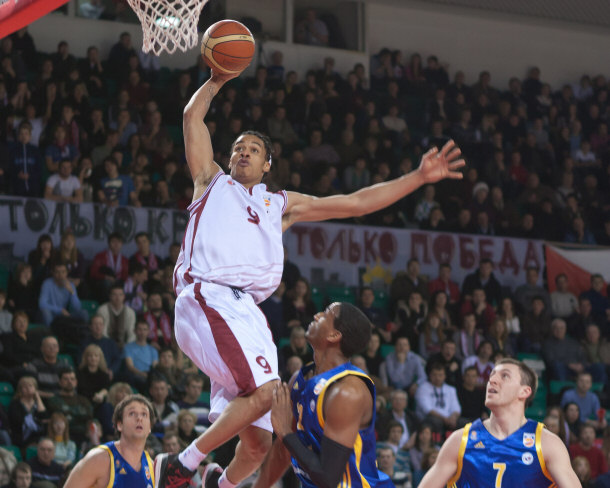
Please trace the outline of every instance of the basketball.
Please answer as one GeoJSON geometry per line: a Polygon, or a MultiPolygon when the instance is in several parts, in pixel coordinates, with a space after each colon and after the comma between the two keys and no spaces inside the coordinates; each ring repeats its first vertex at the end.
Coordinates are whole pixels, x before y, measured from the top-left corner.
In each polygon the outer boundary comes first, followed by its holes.
{"type": "Polygon", "coordinates": [[[232,20],[222,20],[210,26],[203,35],[201,49],[202,55],[207,65],[214,70],[224,74],[233,74],[240,73],[251,63],[255,49],[255,42],[251,33],[248,28],[239,22],[232,20]]]}

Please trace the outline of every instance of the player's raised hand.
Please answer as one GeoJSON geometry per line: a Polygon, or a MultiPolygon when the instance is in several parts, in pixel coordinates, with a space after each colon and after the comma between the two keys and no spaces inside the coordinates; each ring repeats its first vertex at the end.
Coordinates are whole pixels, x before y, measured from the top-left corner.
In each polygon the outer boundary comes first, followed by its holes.
{"type": "Polygon", "coordinates": [[[290,389],[286,383],[281,383],[276,386],[273,393],[271,416],[271,421],[275,434],[281,439],[286,435],[293,432],[292,427],[293,423],[292,404],[290,397],[290,389]]]}
{"type": "Polygon", "coordinates": [[[218,82],[225,83],[231,80],[240,76],[242,72],[233,73],[227,74],[229,73],[223,73],[218,70],[211,69],[211,77],[214,81],[218,82]]]}
{"type": "Polygon", "coordinates": [[[465,160],[460,158],[461,151],[456,145],[454,141],[450,139],[443,147],[440,151],[435,147],[426,152],[422,157],[420,164],[419,169],[426,183],[435,183],[445,178],[458,179],[463,179],[463,174],[457,170],[465,166],[465,160]]]}

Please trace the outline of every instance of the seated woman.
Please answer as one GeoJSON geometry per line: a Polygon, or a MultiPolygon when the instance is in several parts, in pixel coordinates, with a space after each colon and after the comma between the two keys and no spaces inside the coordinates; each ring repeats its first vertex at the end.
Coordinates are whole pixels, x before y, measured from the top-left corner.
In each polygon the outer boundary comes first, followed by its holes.
{"type": "Polygon", "coordinates": [[[82,395],[90,401],[96,410],[105,400],[110,386],[110,376],[102,349],[97,344],[90,344],[84,350],[80,366],[77,371],[78,389],[78,393],[82,395]]]}
{"type": "Polygon", "coordinates": [[[40,351],[38,343],[30,338],[30,334],[27,331],[29,323],[28,317],[26,313],[22,311],[16,311],[13,316],[11,325],[12,331],[2,337],[3,350],[2,357],[2,364],[17,372],[35,358],[40,356],[40,351]]]}
{"type": "Polygon", "coordinates": [[[443,331],[441,318],[434,312],[430,312],[426,318],[422,331],[419,337],[419,354],[426,360],[431,356],[440,352],[442,344],[446,337],[443,331]]]}
{"type": "Polygon", "coordinates": [[[42,401],[38,391],[38,385],[36,379],[30,376],[24,376],[18,381],[15,396],[9,405],[8,410],[9,423],[12,434],[13,444],[19,447],[23,450],[28,446],[36,443],[45,431],[43,422],[48,418],[48,413],[42,401]]]}
{"type": "Polygon", "coordinates": [[[305,331],[302,327],[298,326],[292,329],[290,336],[290,342],[280,350],[279,354],[281,365],[280,370],[283,370],[287,359],[293,356],[298,356],[302,361],[304,365],[312,361],[313,361],[313,353],[307,342],[305,335],[305,331]]]}
{"type": "Polygon", "coordinates": [[[316,307],[311,298],[311,290],[307,280],[301,277],[297,280],[293,289],[287,291],[283,297],[284,307],[284,321],[287,323],[293,320],[298,320],[303,327],[307,327],[312,320],[317,311],[316,307]]]}
{"type": "Polygon", "coordinates": [[[71,231],[67,231],[62,234],[59,247],[55,251],[53,255],[53,262],[65,264],[68,270],[68,278],[74,285],[78,289],[84,277],[86,269],[84,263],[84,259],[83,254],[77,249],[76,242],[74,235],[71,231]]]}
{"type": "Polygon", "coordinates": [[[13,276],[9,283],[7,293],[7,300],[9,309],[14,312],[20,310],[26,312],[31,319],[36,319],[38,312],[38,296],[32,275],[32,266],[26,263],[19,263],[17,266],[13,276]]]}
{"type": "Polygon", "coordinates": [[[48,425],[47,432],[47,436],[54,441],[55,447],[55,456],[53,460],[66,468],[75,463],[77,456],[77,448],[75,442],[70,440],[69,431],[69,424],[64,414],[60,412],[54,412],[51,416],[48,425]]]}
{"type": "Polygon", "coordinates": [[[51,262],[53,254],[53,242],[49,234],[43,234],[38,238],[37,247],[28,254],[28,262],[31,266],[32,270],[33,279],[36,289],[39,290],[43,282],[51,273],[51,262]]]}

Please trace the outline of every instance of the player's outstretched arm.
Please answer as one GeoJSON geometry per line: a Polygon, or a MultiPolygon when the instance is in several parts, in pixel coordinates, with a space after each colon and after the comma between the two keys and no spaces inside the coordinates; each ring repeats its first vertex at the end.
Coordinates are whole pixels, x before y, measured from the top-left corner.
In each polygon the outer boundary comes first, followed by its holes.
{"type": "Polygon", "coordinates": [[[291,458],[290,454],[280,439],[276,438],[259,471],[258,477],[254,483],[253,488],[271,488],[284,474],[290,465],[291,458]]]}
{"type": "Polygon", "coordinates": [[[213,72],[212,76],[195,92],[186,106],[183,113],[183,127],[186,158],[195,186],[194,200],[199,198],[215,174],[222,170],[214,161],[214,154],[209,132],[203,120],[209,110],[212,100],[226,81],[238,75],[219,75],[213,72]]]}
{"type": "Polygon", "coordinates": [[[81,460],[76,465],[72,470],[63,488],[101,488],[107,486],[110,476],[110,458],[108,454],[105,450],[98,448],[94,448],[81,460]]]}
{"type": "Polygon", "coordinates": [[[547,469],[555,482],[557,488],[570,488],[580,486],[579,480],[571,465],[569,454],[562,440],[556,435],[546,429],[542,429],[542,452],[547,469]]]}
{"type": "Polygon", "coordinates": [[[329,219],[354,217],[372,213],[388,206],[416,190],[424,184],[437,182],[445,178],[460,179],[464,176],[458,170],[465,165],[465,161],[460,158],[461,152],[453,141],[449,141],[439,152],[435,147],[423,155],[419,167],[408,174],[390,181],[367,187],[349,195],[338,195],[329,197],[319,198],[294,192],[288,192],[288,204],[283,223],[284,230],[296,222],[315,221],[320,221],[329,219]]]}
{"type": "Polygon", "coordinates": [[[461,441],[463,433],[463,428],[453,432],[451,436],[444,443],[434,464],[426,474],[419,485],[419,488],[444,488],[452,477],[456,474],[458,466],[458,458],[461,441]]]}

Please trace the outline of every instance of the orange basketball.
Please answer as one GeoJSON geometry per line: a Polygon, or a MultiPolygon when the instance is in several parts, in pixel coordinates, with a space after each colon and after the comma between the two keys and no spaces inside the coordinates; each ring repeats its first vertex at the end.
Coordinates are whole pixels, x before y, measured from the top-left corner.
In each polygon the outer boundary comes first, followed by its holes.
{"type": "Polygon", "coordinates": [[[242,72],[251,62],[255,51],[255,41],[249,29],[239,22],[232,20],[222,20],[209,27],[204,34],[202,40],[201,51],[205,61],[208,66],[217,72],[227,74],[233,74],[242,72]]]}

